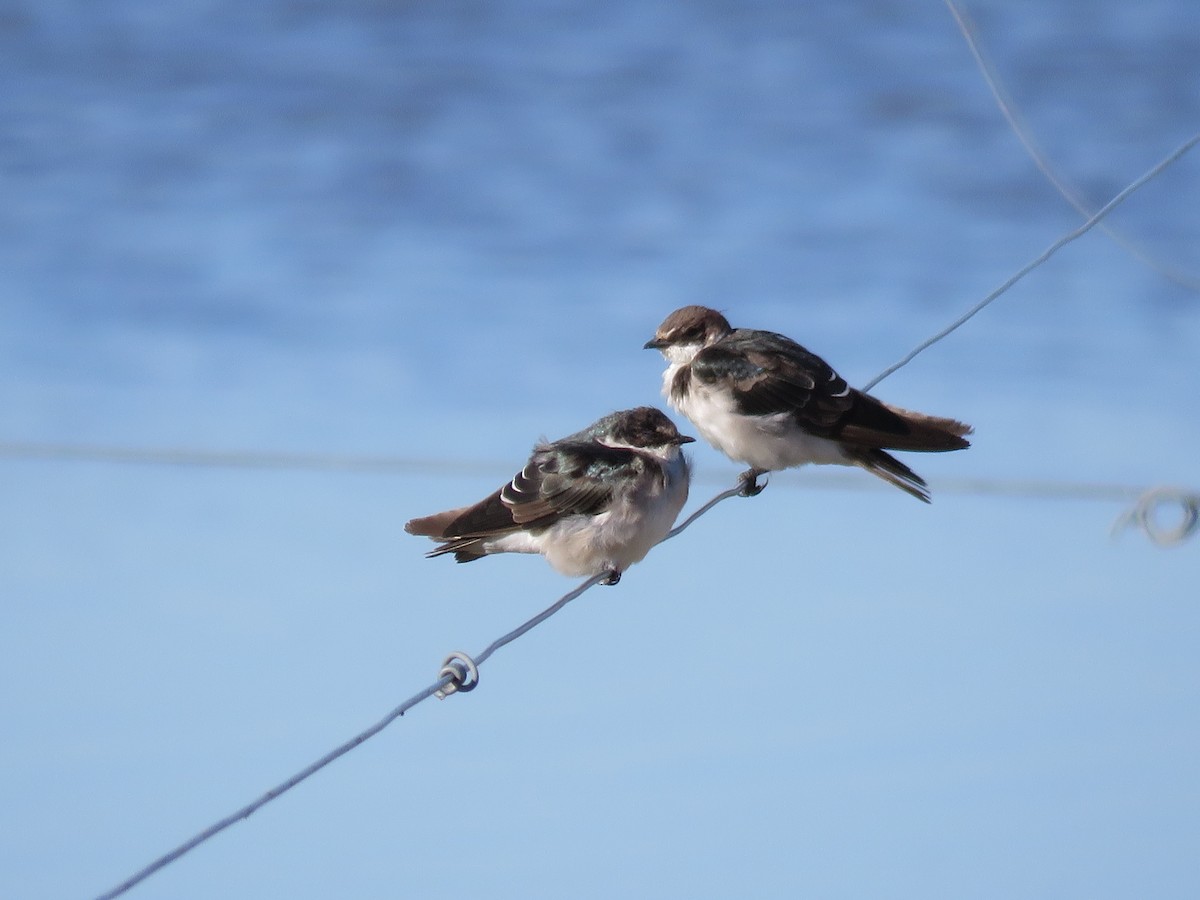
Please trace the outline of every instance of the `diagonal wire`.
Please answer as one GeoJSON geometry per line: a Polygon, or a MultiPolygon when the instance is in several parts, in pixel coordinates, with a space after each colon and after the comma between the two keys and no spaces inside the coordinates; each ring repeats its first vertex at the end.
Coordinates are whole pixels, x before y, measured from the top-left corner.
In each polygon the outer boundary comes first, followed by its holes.
{"type": "Polygon", "coordinates": [[[215,823],[152,862],[109,891],[99,895],[98,900],[109,900],[123,894],[151,875],[168,865],[235,823],[248,817],[264,805],[280,796],[343,755],[381,731],[411,708],[451,683],[453,679],[447,675],[407,700],[369,728],[344,743],[242,808],[215,823]]]}
{"type": "MultiPolygon", "coordinates": [[[[414,706],[452,685],[456,679],[448,673],[398,706],[377,722],[240,809],[216,822],[149,864],[112,889],[100,895],[96,900],[111,900],[123,894],[147,878],[237,822],[247,818],[262,807],[296,786],[317,772],[380,732],[414,706]]],[[[605,578],[608,573],[600,573],[577,586],[546,609],[495,641],[474,658],[475,666],[480,665],[499,649],[532,629],[605,578]]]]}
{"type": "Polygon", "coordinates": [[[924,341],[898,361],[884,370],[865,385],[861,390],[868,391],[880,382],[906,365],[922,352],[945,338],[980,312],[1008,290],[1027,274],[1040,266],[1062,247],[1087,233],[1121,203],[1200,142],[1200,132],[1186,141],[1160,162],[1121,191],[1082,225],[1058,239],[1045,250],[948,326],[924,341]]]}
{"type": "MultiPolygon", "coordinates": [[[[406,701],[369,728],[339,746],[249,804],[220,820],[149,864],[109,891],[99,896],[98,900],[112,900],[237,822],[248,817],[256,811],[381,731],[415,705],[456,683],[455,676],[444,674],[438,680],[406,701]]],[[[1060,248],[1088,231],[1121,202],[1194,146],[1200,139],[1198,133],[1147,173],[1123,190],[1083,225],[1065,236],[948,327],[924,342],[904,358],[878,375],[863,390],[868,390],[909,362],[921,352],[947,336],[996,299],[1026,274],[1043,263],[1060,248]]],[[[532,629],[604,579],[608,573],[600,573],[577,586],[543,611],[489,645],[474,661],[476,667],[499,649],[532,629]]],[[[665,540],[675,537],[720,502],[743,493],[744,486],[740,484],[716,495],[666,536],[665,540]]]]}
{"type": "MultiPolygon", "coordinates": [[[[1066,485],[1042,482],[1015,482],[998,491],[995,482],[962,481],[945,485],[956,492],[1018,493],[1037,498],[1061,496],[1079,499],[1108,500],[1130,499],[1142,493],[1137,507],[1123,515],[1114,525],[1114,533],[1132,523],[1140,525],[1157,544],[1168,545],[1181,543],[1195,531],[1200,520],[1200,493],[1165,488],[1143,491],[1129,486],[1096,484],[1066,485]],[[1182,524],[1173,530],[1152,528],[1150,517],[1154,504],[1165,501],[1179,503],[1187,514],[1182,524]]],[[[377,722],[238,810],[219,820],[150,863],[112,889],[100,895],[96,900],[112,900],[221,832],[252,814],[383,730],[413,707],[453,685],[456,678],[446,674],[398,706],[377,722]]],[[[604,579],[607,573],[600,573],[581,583],[545,609],[490,644],[471,661],[479,667],[498,650],[530,631],[604,579]]],[[[662,541],[673,539],[724,500],[744,495],[745,486],[740,483],[715,495],[665,536],[662,541]]]]}
{"type": "MultiPolygon", "coordinates": [[[[123,894],[147,878],[234,824],[247,818],[262,807],[293,788],[317,772],[380,732],[414,706],[452,685],[456,679],[450,675],[443,675],[440,679],[408,699],[373,725],[348,740],[240,809],[219,820],[153,861],[115,887],[99,896],[96,900],[111,900],[123,894]]],[[[558,612],[569,603],[606,578],[608,573],[600,573],[578,585],[551,605],[516,628],[494,641],[472,659],[476,667],[481,665],[498,650],[520,637],[558,612]]],[[[723,500],[741,494],[743,488],[739,485],[718,494],[671,531],[663,540],[675,537],[723,500]]]]}
{"type": "Polygon", "coordinates": [[[719,493],[694,512],[682,523],[671,530],[662,540],[665,541],[676,537],[698,519],[724,500],[737,496],[744,496],[744,487],[740,482],[738,485],[719,493]]]}
{"type": "MultiPolygon", "coordinates": [[[[966,42],[980,72],[1007,123],[1036,166],[1067,202],[1086,218],[1093,216],[1093,211],[1079,193],[1058,176],[1047,157],[1036,143],[1026,123],[1022,120],[1012,99],[1004,87],[994,67],[984,53],[977,39],[973,23],[954,0],[944,0],[966,42]]],[[[1200,292],[1200,279],[1187,272],[1156,259],[1147,251],[1106,223],[1099,228],[1130,254],[1171,281],[1190,290],[1200,292]]]]}

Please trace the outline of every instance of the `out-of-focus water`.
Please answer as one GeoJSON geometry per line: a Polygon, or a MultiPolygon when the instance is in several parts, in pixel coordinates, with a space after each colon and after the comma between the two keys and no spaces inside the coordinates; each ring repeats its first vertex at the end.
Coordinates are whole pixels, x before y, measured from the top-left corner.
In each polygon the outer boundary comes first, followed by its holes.
{"type": "MultiPolygon", "coordinates": [[[[572,392],[546,381],[547,368],[566,378],[582,352],[610,378],[633,368],[617,337],[647,331],[673,306],[692,301],[721,306],[737,321],[789,331],[865,375],[992,286],[1079,219],[1038,175],[997,112],[941,4],[263,3],[114,4],[33,3],[14,6],[2,20],[3,210],[3,331],[11,375],[47,373],[85,383],[254,386],[283,365],[316,370],[321,381],[387,379],[399,406],[425,403],[429,378],[466,404],[500,359],[520,405],[558,406],[572,392]]],[[[1016,13],[1002,4],[977,5],[981,36],[1050,157],[1099,204],[1193,131],[1200,118],[1200,12],[1179,1],[1122,6],[1114,3],[1048,3],[1016,13]]],[[[973,329],[1018,340],[965,342],[992,367],[1092,375],[1088,345],[1104,344],[1112,332],[1149,347],[1195,333],[1196,298],[1151,274],[1097,234],[1035,278],[973,329]]],[[[1198,230],[1189,160],[1114,219],[1166,261],[1194,270],[1198,230]]],[[[70,425],[32,420],[17,430],[62,434],[70,425]]]]}

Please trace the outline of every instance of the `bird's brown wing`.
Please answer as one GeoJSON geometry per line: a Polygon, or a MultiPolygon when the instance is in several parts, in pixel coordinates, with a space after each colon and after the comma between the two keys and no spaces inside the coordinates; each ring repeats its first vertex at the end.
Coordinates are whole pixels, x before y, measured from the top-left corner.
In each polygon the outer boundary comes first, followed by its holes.
{"type": "Polygon", "coordinates": [[[739,329],[698,353],[691,364],[692,375],[703,383],[726,388],[732,394],[738,411],[749,416],[790,415],[805,430],[823,436],[834,436],[854,404],[853,392],[844,380],[822,359],[784,336],[770,332],[739,329]]]}
{"type": "Polygon", "coordinates": [[[761,331],[738,330],[698,353],[691,366],[693,376],[705,383],[724,385],[732,394],[739,412],[752,417],[788,413],[804,431],[855,447],[921,451],[949,451],[970,446],[964,438],[972,428],[956,420],[916,413],[887,405],[872,396],[852,388],[825,361],[783,335],[761,331]]]}
{"type": "Polygon", "coordinates": [[[474,505],[411,520],[405,527],[409,533],[452,541],[490,537],[525,529],[534,530],[549,526],[562,517],[579,514],[592,515],[602,512],[611,500],[614,479],[643,470],[646,461],[633,451],[608,447],[592,441],[559,441],[536,449],[524,468],[499,490],[474,505]]]}

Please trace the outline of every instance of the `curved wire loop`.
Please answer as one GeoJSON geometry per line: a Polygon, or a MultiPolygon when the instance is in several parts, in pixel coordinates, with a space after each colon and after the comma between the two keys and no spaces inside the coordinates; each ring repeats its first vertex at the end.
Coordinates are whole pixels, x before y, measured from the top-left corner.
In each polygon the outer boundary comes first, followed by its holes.
{"type": "Polygon", "coordinates": [[[443,699],[456,692],[466,693],[475,689],[479,682],[479,673],[477,664],[469,655],[461,651],[454,651],[446,657],[439,672],[439,679],[446,678],[451,679],[450,683],[435,692],[435,696],[439,699],[443,699]]]}
{"type": "Polygon", "coordinates": [[[1200,528],[1200,494],[1169,487],[1161,487],[1147,491],[1140,496],[1133,507],[1125,512],[1114,522],[1112,530],[1114,535],[1130,527],[1138,527],[1158,546],[1174,546],[1184,543],[1200,528]],[[1159,515],[1176,509],[1182,513],[1175,523],[1164,523],[1159,515]]]}

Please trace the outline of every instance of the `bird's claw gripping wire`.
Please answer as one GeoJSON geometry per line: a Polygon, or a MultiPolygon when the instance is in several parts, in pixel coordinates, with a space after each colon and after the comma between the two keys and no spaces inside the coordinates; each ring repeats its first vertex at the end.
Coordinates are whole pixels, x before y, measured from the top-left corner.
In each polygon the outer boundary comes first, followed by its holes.
{"type": "Polygon", "coordinates": [[[755,468],[751,468],[742,473],[738,477],[740,488],[739,495],[743,497],[754,497],[761,493],[766,486],[766,482],[759,484],[757,479],[761,476],[767,473],[755,468]]]}
{"type": "Polygon", "coordinates": [[[439,679],[449,677],[451,682],[434,693],[438,699],[443,699],[456,692],[468,692],[475,689],[479,682],[479,674],[477,664],[468,654],[460,651],[455,651],[447,656],[439,673],[439,679]]]}

